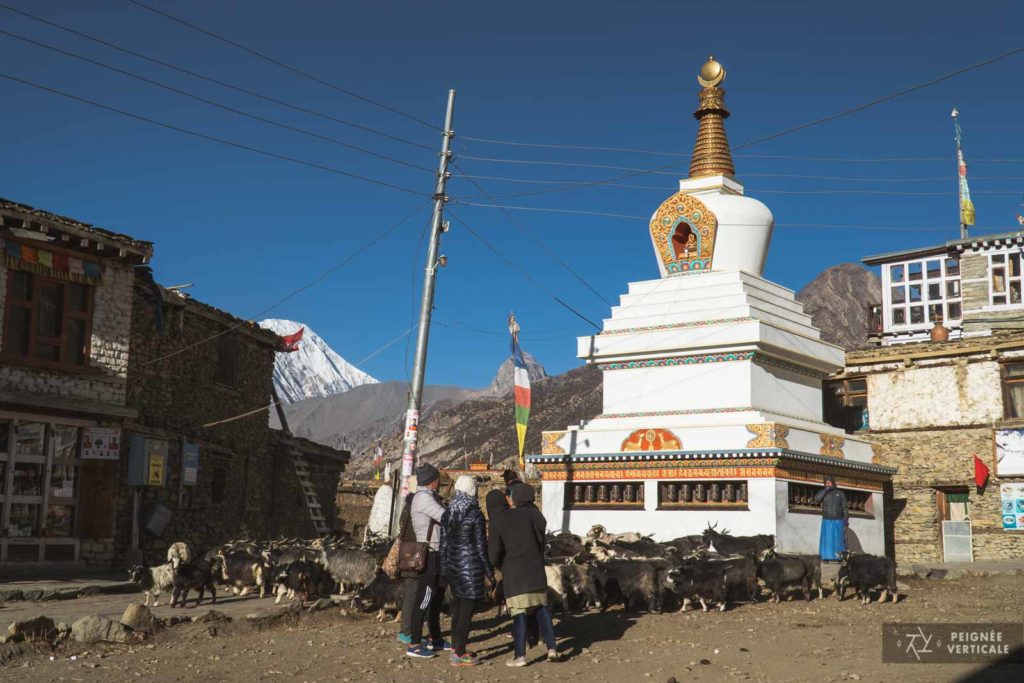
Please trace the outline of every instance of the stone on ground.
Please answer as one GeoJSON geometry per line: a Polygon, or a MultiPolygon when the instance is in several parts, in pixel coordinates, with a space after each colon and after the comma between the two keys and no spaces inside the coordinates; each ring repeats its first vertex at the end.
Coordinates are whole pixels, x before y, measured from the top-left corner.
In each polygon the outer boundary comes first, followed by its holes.
{"type": "Polygon", "coordinates": [[[71,628],[73,641],[85,644],[100,642],[106,642],[123,643],[129,640],[132,630],[123,624],[97,614],[93,614],[82,618],[72,624],[71,628]]]}
{"type": "Polygon", "coordinates": [[[144,605],[135,603],[128,605],[119,621],[134,631],[142,633],[151,633],[156,630],[158,623],[150,608],[144,605]]]}
{"type": "Polygon", "coordinates": [[[9,626],[7,632],[7,639],[12,641],[21,639],[48,638],[55,633],[55,625],[52,619],[43,615],[30,619],[16,621],[9,626]]]}

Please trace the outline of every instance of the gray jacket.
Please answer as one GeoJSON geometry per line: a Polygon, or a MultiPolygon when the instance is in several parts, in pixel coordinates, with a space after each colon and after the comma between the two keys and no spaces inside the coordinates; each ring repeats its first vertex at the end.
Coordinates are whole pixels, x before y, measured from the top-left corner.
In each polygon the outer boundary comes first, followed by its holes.
{"type": "Polygon", "coordinates": [[[428,489],[420,489],[415,494],[412,501],[410,511],[412,524],[418,543],[427,541],[427,534],[431,519],[435,522],[429,541],[430,548],[435,551],[440,550],[441,522],[445,509],[434,492],[428,489]]]}
{"type": "Polygon", "coordinates": [[[815,495],[815,502],[820,502],[822,507],[822,518],[827,519],[836,520],[841,519],[845,520],[849,518],[847,497],[839,488],[831,488],[829,489],[823,489],[815,495]]]}

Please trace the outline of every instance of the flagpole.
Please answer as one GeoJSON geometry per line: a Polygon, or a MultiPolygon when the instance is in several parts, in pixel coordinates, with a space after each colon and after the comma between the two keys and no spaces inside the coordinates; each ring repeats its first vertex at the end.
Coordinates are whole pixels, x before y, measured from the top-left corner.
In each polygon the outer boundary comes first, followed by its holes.
{"type": "Polygon", "coordinates": [[[401,496],[403,501],[407,494],[416,459],[419,421],[424,382],[427,350],[437,268],[444,265],[446,259],[438,255],[441,233],[448,231],[448,224],[443,219],[443,210],[448,198],[445,193],[446,183],[449,177],[448,166],[451,156],[451,141],[454,136],[452,128],[455,96],[455,89],[449,90],[435,193],[431,232],[428,248],[422,295],[420,317],[417,333],[417,343],[406,418],[402,463],[401,484],[401,496]]]}

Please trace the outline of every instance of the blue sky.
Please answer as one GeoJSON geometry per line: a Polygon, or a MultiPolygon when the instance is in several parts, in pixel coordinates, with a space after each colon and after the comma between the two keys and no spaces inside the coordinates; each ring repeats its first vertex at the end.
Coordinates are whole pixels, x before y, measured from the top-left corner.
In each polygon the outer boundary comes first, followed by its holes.
{"type": "MultiPolygon", "coordinates": [[[[158,7],[352,90],[440,126],[448,87],[458,89],[455,130],[462,136],[553,144],[620,147],[689,153],[695,133],[696,72],[709,53],[725,63],[729,138],[735,145],[841,110],[1023,45],[1024,7],[1020,2],[692,3],[516,2],[298,2],[169,0],[158,7]]],[[[255,315],[418,208],[423,198],[175,133],[3,80],[1,195],[156,242],[156,274],[165,285],[193,282],[192,295],[244,317],[255,315]]],[[[959,107],[979,227],[1010,230],[1024,191],[1024,55],[1019,55],[851,116],[736,152],[737,176],[774,213],[777,224],[765,276],[797,290],[829,265],[875,253],[954,238],[958,220],[950,109],[959,107]],[[897,231],[780,227],[798,223],[901,228],[897,231]],[[764,155],[842,159],[838,161],[769,158],[764,155]]],[[[549,291],[542,291],[511,269],[455,222],[441,245],[450,262],[440,276],[427,382],[483,386],[508,353],[503,319],[514,308],[523,328],[523,346],[555,373],[577,366],[574,337],[592,328],[550,298],[550,291],[598,323],[609,307],[493,209],[454,205],[452,210],[549,291]]],[[[9,1],[11,5],[139,52],[267,95],[435,148],[440,136],[429,128],[295,75],[122,0],[67,2],[9,1]]],[[[244,118],[0,34],[0,71],[178,126],[429,193],[432,174],[244,118]]],[[[319,284],[264,315],[305,321],[351,361],[360,361],[409,328],[422,270],[422,256],[416,253],[428,215],[426,206],[394,233],[319,284]]],[[[629,282],[658,276],[644,221],[554,213],[516,212],[517,220],[612,302],[629,282]]],[[[1,29],[146,76],[239,109],[426,167],[437,164],[433,153],[338,125],[182,75],[0,10],[1,29]]],[[[653,168],[685,158],[496,145],[455,138],[457,174],[554,181],[596,180],[622,174],[616,170],[473,160],[467,156],[653,168]]],[[[645,216],[673,191],[674,176],[648,174],[622,182],[660,189],[601,187],[501,199],[509,204],[645,216]]],[[[406,344],[400,340],[362,365],[382,380],[406,378],[406,344]]],[[[479,180],[493,196],[548,188],[552,185],[479,180]]],[[[448,187],[452,196],[479,194],[467,180],[455,177],[448,187]]]]}

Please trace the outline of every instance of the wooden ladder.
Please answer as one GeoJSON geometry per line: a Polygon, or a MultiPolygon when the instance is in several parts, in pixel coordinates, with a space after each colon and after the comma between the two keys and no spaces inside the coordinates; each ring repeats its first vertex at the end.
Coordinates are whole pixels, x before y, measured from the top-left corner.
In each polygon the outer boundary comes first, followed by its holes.
{"type": "Polygon", "coordinates": [[[307,507],[310,513],[314,528],[319,535],[324,536],[328,534],[330,530],[327,524],[315,489],[311,481],[308,465],[300,451],[292,448],[292,458],[294,469],[299,481],[307,507]]]}

